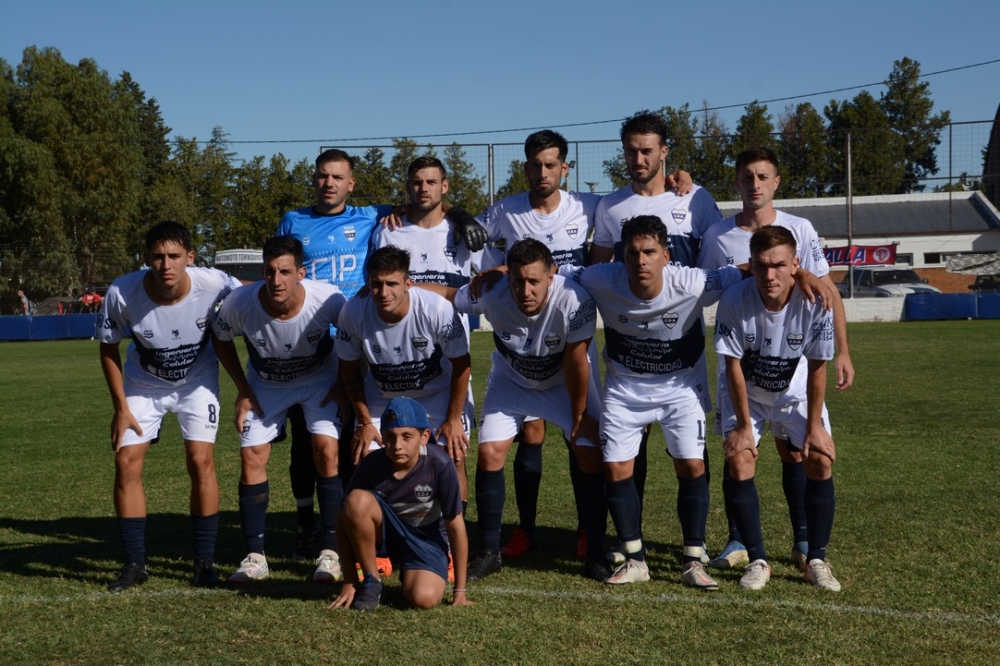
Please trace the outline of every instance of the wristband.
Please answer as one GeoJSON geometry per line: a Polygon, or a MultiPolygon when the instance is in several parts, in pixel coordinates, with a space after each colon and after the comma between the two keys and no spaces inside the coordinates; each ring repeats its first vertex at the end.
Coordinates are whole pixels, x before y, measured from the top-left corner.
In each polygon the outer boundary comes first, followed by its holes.
{"type": "Polygon", "coordinates": [[[453,588],[453,593],[465,593],[467,592],[467,588],[453,588]]]}

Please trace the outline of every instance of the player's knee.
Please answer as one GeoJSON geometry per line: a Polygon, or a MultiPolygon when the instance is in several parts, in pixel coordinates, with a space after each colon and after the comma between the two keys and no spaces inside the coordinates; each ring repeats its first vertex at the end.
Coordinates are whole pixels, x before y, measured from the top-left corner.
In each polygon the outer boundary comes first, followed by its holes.
{"type": "Polygon", "coordinates": [[[595,447],[581,446],[576,446],[573,451],[579,463],[581,469],[584,473],[591,474],[601,473],[602,457],[600,449],[595,447]]]}
{"type": "Polygon", "coordinates": [[[674,459],[675,473],[678,478],[697,478],[705,473],[705,465],[703,459],[674,459]]]}
{"type": "Polygon", "coordinates": [[[814,480],[824,480],[832,476],[833,461],[825,455],[811,450],[809,455],[804,462],[807,477],[814,480]]]}
{"type": "Polygon", "coordinates": [[[728,461],[730,477],[735,481],[744,481],[753,478],[755,474],[755,459],[750,451],[741,451],[728,461]]]}
{"type": "Polygon", "coordinates": [[[539,445],[544,441],[546,432],[546,425],[544,420],[539,419],[531,421],[525,421],[522,425],[521,441],[527,445],[539,445]]]}
{"type": "Polygon", "coordinates": [[[485,471],[495,471],[503,468],[511,443],[509,442],[488,442],[479,444],[478,455],[478,467],[485,471]]]}

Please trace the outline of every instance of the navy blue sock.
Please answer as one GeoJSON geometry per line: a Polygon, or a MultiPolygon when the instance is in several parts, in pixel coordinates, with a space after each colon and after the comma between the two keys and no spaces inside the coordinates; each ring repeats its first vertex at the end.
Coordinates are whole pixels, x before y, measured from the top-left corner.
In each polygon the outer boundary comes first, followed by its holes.
{"type": "MultiPolygon", "coordinates": [[[[694,478],[678,478],[677,512],[681,524],[684,547],[702,547],[705,542],[705,529],[709,507],[709,492],[707,476],[703,474],[694,478]]],[[[683,554],[682,562],[700,561],[700,556],[683,554]]]]}
{"type": "Polygon", "coordinates": [[[205,516],[191,515],[194,532],[194,537],[195,557],[205,559],[210,561],[214,561],[220,515],[217,511],[215,514],[205,516]]]}
{"type": "Polygon", "coordinates": [[[602,473],[589,473],[579,470],[579,484],[580,491],[577,495],[577,505],[578,514],[581,518],[581,523],[587,535],[587,559],[602,559],[604,555],[604,541],[607,525],[607,504],[605,494],[604,479],[602,473]]]}
{"type": "Polygon", "coordinates": [[[241,525],[245,540],[247,552],[264,554],[264,532],[266,512],[269,500],[269,485],[267,480],[261,483],[249,485],[240,483],[238,488],[239,506],[241,525]]]}
{"type": "Polygon", "coordinates": [[[340,476],[335,475],[327,477],[317,474],[316,480],[317,496],[319,506],[322,546],[323,550],[336,550],[337,546],[336,537],[336,522],[344,497],[344,491],[340,476]]]}
{"type": "Polygon", "coordinates": [[[760,516],[760,507],[759,498],[754,478],[741,481],[732,481],[733,491],[732,506],[738,527],[751,562],[760,559],[767,559],[763,543],[760,516]]]}
{"type": "Polygon", "coordinates": [[[503,470],[489,471],[477,469],[476,474],[476,499],[479,529],[483,549],[491,553],[499,553],[500,547],[500,531],[505,500],[505,483],[503,470]]]}
{"type": "MultiPolygon", "coordinates": [[[[581,485],[583,482],[581,478],[582,471],[579,466],[579,462],[569,442],[565,437],[564,432],[564,441],[567,447],[569,462],[569,473],[574,495],[577,511],[577,530],[585,529],[586,519],[583,509],[586,500],[582,495],[584,491],[581,485]]],[[[601,496],[603,497],[603,481],[601,496]]]]}
{"type": "Polygon", "coordinates": [[[826,559],[826,552],[833,526],[835,509],[835,495],[833,477],[822,481],[807,479],[805,485],[805,509],[807,518],[809,550],[808,559],[826,559]]]}
{"type": "Polygon", "coordinates": [[[542,444],[531,444],[521,441],[518,446],[513,463],[514,485],[519,517],[520,527],[530,534],[534,534],[536,527],[537,506],[542,472],[542,444]]]}
{"type": "Polygon", "coordinates": [[[630,558],[643,561],[646,547],[642,544],[641,521],[641,504],[638,492],[632,476],[619,481],[606,481],[605,485],[608,508],[620,540],[626,547],[630,558]],[[639,551],[628,550],[636,541],[640,543],[639,551]]]}
{"type": "Polygon", "coordinates": [[[125,565],[136,564],[145,567],[145,541],[146,517],[139,518],[118,518],[119,531],[125,555],[125,565]]]}
{"type": "Polygon", "coordinates": [[[732,507],[732,497],[735,491],[732,485],[736,482],[730,477],[729,465],[728,461],[724,463],[723,474],[723,497],[729,532],[729,540],[743,543],[735,517],[735,513],[732,507]]]}
{"type": "Polygon", "coordinates": [[[297,517],[298,527],[305,531],[315,530],[315,519],[313,505],[313,498],[316,486],[317,474],[313,453],[312,436],[307,427],[301,405],[295,405],[288,410],[286,423],[291,436],[289,473],[292,491],[297,503],[297,517]]]}
{"type": "Polygon", "coordinates": [[[644,492],[648,468],[648,442],[650,435],[650,431],[647,427],[643,432],[641,437],[639,450],[633,464],[633,482],[638,496],[639,506],[639,524],[641,530],[642,516],[642,512],[644,501],[644,492]]]}
{"type": "Polygon", "coordinates": [[[786,462],[782,461],[782,485],[788,508],[793,534],[793,539],[796,543],[808,540],[807,523],[805,506],[806,478],[804,463],[786,462]]]}

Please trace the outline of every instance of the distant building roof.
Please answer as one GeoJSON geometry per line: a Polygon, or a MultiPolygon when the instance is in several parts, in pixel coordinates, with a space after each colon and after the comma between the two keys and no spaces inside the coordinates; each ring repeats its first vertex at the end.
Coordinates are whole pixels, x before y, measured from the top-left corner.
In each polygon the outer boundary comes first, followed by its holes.
{"type": "MultiPolygon", "coordinates": [[[[870,196],[853,197],[853,233],[855,237],[950,233],[973,233],[1000,229],[1000,213],[981,192],[954,192],[946,193],[870,196]]],[[[774,200],[775,207],[790,214],[809,219],[821,237],[847,237],[847,218],[846,197],[826,198],[774,200]]],[[[742,210],[741,202],[718,202],[723,215],[728,217],[742,210]]]]}

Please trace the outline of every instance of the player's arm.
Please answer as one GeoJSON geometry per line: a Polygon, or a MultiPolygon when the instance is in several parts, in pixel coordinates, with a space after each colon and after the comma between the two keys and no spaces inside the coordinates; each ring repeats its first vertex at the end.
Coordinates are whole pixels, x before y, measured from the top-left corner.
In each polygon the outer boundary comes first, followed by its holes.
{"type": "Polygon", "coordinates": [[[588,265],[592,265],[611,262],[614,257],[614,247],[603,247],[592,242],[590,245],[588,260],[588,265]]]}
{"type": "Polygon", "coordinates": [[[835,449],[833,440],[822,424],[822,414],[827,380],[826,361],[809,359],[808,364],[807,401],[807,430],[802,452],[804,457],[808,457],[811,452],[828,457],[831,463],[835,461],[835,449]]]}
{"type": "Polygon", "coordinates": [[[676,171],[665,175],[665,185],[668,190],[672,190],[679,196],[683,196],[689,193],[693,187],[693,180],[689,172],[678,168],[676,171]]]}
{"type": "Polygon", "coordinates": [[[803,291],[811,303],[815,303],[817,296],[822,300],[824,309],[828,311],[834,307],[834,303],[838,300],[839,295],[838,291],[833,284],[832,280],[824,281],[802,267],[798,267],[795,272],[794,277],[798,285],[803,291]]]}
{"type": "Polygon", "coordinates": [[[467,581],[468,541],[464,517],[459,514],[447,520],[445,524],[451,549],[455,578],[452,605],[459,606],[471,605],[472,602],[468,600],[466,591],[467,581]]]}
{"type": "Polygon", "coordinates": [[[720,355],[720,362],[725,362],[725,371],[730,401],[736,417],[736,427],[726,436],[723,446],[726,459],[731,459],[743,450],[749,450],[753,458],[757,458],[757,449],[752,430],[752,425],[746,379],[743,373],[739,358],[726,355],[720,355]]]}
{"type": "Polygon", "coordinates": [[[452,372],[448,410],[444,421],[436,434],[439,439],[443,439],[450,457],[455,461],[459,461],[464,458],[469,445],[469,441],[465,431],[465,425],[463,421],[464,410],[467,399],[469,383],[471,376],[471,356],[467,353],[450,359],[452,366],[452,372]]]}
{"type": "Polygon", "coordinates": [[[829,273],[820,279],[833,293],[832,299],[833,309],[834,336],[836,351],[835,359],[836,385],[838,390],[848,389],[853,383],[855,372],[850,353],[848,339],[845,307],[840,292],[836,288],[829,273]]]}
{"type": "Polygon", "coordinates": [[[507,275],[508,269],[505,264],[500,264],[492,268],[480,272],[473,276],[469,284],[470,294],[477,299],[482,297],[486,292],[491,290],[493,286],[507,275]]]}
{"type": "Polygon", "coordinates": [[[450,302],[454,304],[455,296],[458,291],[458,288],[433,283],[413,282],[412,286],[434,293],[446,299],[450,302]]]}
{"type": "Polygon", "coordinates": [[[364,388],[364,382],[360,359],[350,360],[341,358],[339,362],[341,380],[354,409],[356,421],[356,427],[351,440],[352,459],[354,464],[358,464],[363,456],[367,454],[369,445],[373,440],[382,446],[381,434],[374,425],[368,406],[364,388]]]}
{"type": "Polygon", "coordinates": [[[113,451],[118,451],[125,431],[131,428],[138,435],[143,435],[142,429],[129,409],[124,388],[124,380],[118,342],[110,343],[101,342],[99,346],[101,367],[110,392],[114,411],[110,427],[111,444],[113,451]]]}
{"type": "Polygon", "coordinates": [[[242,433],[246,415],[251,410],[255,412],[258,417],[263,417],[264,413],[255,395],[250,387],[236,350],[235,343],[231,340],[223,340],[212,334],[213,345],[220,362],[232,380],[237,389],[237,396],[234,402],[234,424],[238,433],[242,433]]]}
{"type": "Polygon", "coordinates": [[[597,440],[597,424],[594,415],[586,414],[587,396],[590,380],[590,367],[587,351],[591,338],[567,343],[564,352],[562,366],[567,392],[569,396],[573,426],[570,433],[570,444],[575,444],[577,437],[583,437],[596,444],[597,440]]]}

